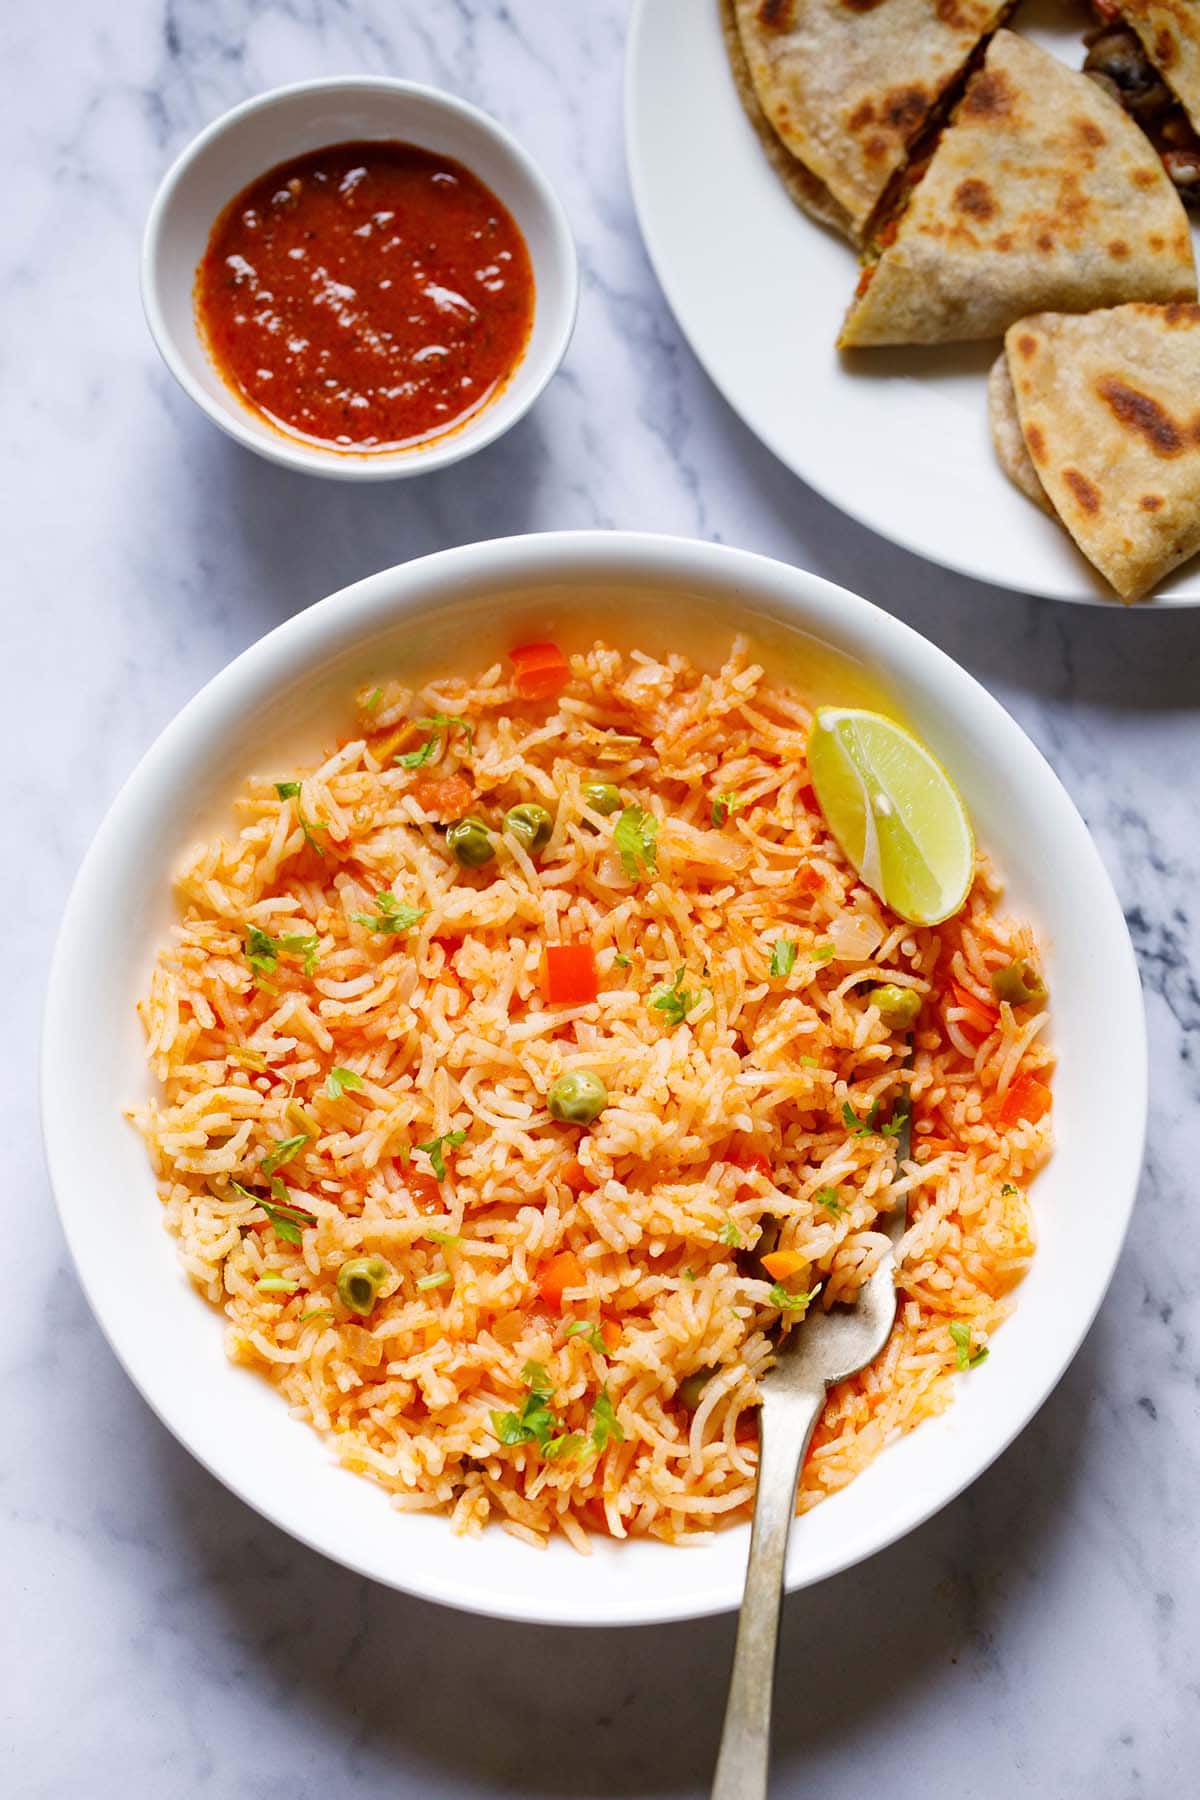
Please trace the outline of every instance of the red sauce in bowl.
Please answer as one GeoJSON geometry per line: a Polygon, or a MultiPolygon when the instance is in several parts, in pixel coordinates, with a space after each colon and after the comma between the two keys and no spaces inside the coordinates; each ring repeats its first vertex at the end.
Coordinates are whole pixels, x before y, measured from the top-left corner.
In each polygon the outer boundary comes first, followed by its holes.
{"type": "Polygon", "coordinates": [[[440,435],[477,413],[502,388],[526,349],[534,313],[534,280],[527,246],[512,216],[494,194],[462,164],[409,143],[373,141],[336,144],[274,167],[238,194],[215,223],[196,281],[195,300],[200,329],[220,374],[247,404],[278,429],[322,446],[362,453],[396,450],[440,435]]]}

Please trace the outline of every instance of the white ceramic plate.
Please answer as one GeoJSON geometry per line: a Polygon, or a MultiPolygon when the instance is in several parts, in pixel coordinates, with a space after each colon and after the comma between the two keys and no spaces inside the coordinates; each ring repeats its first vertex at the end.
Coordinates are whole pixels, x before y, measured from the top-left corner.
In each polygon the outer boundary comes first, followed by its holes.
{"type": "MultiPolygon", "coordinates": [[[[709,375],[744,421],[787,466],[846,513],[905,548],[978,579],[1058,599],[1120,604],[1060,528],[1015,489],[995,461],[987,420],[985,377],[999,347],[995,342],[930,349],[861,351],[843,358],[833,346],[859,272],[853,248],[797,210],[768,164],[733,88],[715,0],[636,0],[627,43],[626,147],[637,213],[654,268],[681,328],[709,375]]],[[[1014,23],[1075,67],[1082,63],[1081,15],[1055,2],[1024,5],[1014,23]]],[[[1166,581],[1150,607],[1200,604],[1200,561],[1166,581]]]]}
{"type": "Polygon", "coordinates": [[[380,1489],[334,1465],[324,1444],[258,1376],[225,1360],[221,1321],[180,1272],[141,1142],[121,1111],[149,1090],[135,1006],[172,919],[170,876],[184,848],[200,834],[232,823],[230,800],[249,771],[274,773],[348,726],[350,690],[389,671],[421,677],[547,634],[578,648],[596,636],[661,651],[686,639],[693,655],[709,662],[737,628],[747,631],[770,668],[817,698],[875,702],[903,714],[956,777],[984,844],[1009,876],[1012,900],[1040,929],[1053,999],[1058,1151],[1034,1190],[1041,1246],[1013,1316],[948,1412],[889,1449],[860,1479],[797,1524],[787,1579],[796,1588],[857,1562],[921,1522],[981,1472],[1041,1405],[1073,1355],[1107,1287],[1130,1214],[1143,1147],[1147,1079],[1143,1011],[1131,946],[1118,903],[1085,826],[1052,771],[1000,705],[937,648],[860,598],[781,564],[714,545],[631,534],[575,533],[518,538],[455,549],[373,576],[289,620],[214,678],[153,745],[113,805],[88,854],[68,904],[52,969],[43,1043],[43,1120],[50,1170],[69,1246],[95,1315],[130,1376],[170,1430],[227,1486],[298,1539],[383,1582],[478,1612],[558,1623],[632,1623],[696,1616],[738,1603],[748,1532],[737,1528],[694,1550],[598,1540],[589,1559],[558,1543],[540,1555],[494,1528],[478,1542],[454,1538],[442,1517],[396,1514],[380,1489]]]}

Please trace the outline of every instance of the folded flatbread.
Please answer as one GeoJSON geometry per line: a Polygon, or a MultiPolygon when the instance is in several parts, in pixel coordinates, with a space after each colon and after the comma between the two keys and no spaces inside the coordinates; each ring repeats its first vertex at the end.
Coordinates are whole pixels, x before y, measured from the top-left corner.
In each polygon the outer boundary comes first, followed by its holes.
{"type": "Polygon", "coordinates": [[[1086,556],[1127,602],[1143,597],[1175,567],[1200,551],[1200,306],[1183,302],[1165,305],[1133,304],[1085,315],[1041,314],[1014,323],[1004,339],[1008,382],[993,377],[990,394],[993,429],[1001,464],[1026,493],[1032,481],[1086,556]]]}
{"type": "Polygon", "coordinates": [[[1195,0],[1120,0],[1120,14],[1139,36],[1151,61],[1182,104],[1196,130],[1200,133],[1200,9],[1195,0]]]}
{"type": "Polygon", "coordinates": [[[1050,516],[1055,516],[1031,457],[1021,429],[1007,355],[1003,350],[991,368],[988,381],[988,401],[989,423],[998,460],[1011,481],[1031,500],[1050,516]]]}
{"type": "Polygon", "coordinates": [[[842,346],[931,343],[998,336],[1015,320],[1034,310],[1083,311],[1131,300],[1195,299],[1197,279],[1185,210],[1158,157],[1140,129],[1098,85],[1023,38],[1003,29],[997,33],[903,212],[881,235],[890,239],[865,269],[839,339],[842,346]]]}
{"type": "Polygon", "coordinates": [[[738,27],[734,0],[719,0],[723,33],[736,88],[744,109],[765,154],[793,201],[806,212],[854,242],[858,241],[848,213],[819,178],[786,147],[763,113],[750,73],[738,27]]]}
{"type": "MultiPolygon", "coordinates": [[[[724,12],[734,17],[742,55],[733,64],[740,92],[765,145],[773,136],[791,160],[799,162],[845,218],[838,228],[857,241],[932,110],[963,70],[979,43],[1011,9],[1013,0],[722,0],[724,12]]],[[[818,209],[789,181],[789,190],[810,212],[818,209]]]]}

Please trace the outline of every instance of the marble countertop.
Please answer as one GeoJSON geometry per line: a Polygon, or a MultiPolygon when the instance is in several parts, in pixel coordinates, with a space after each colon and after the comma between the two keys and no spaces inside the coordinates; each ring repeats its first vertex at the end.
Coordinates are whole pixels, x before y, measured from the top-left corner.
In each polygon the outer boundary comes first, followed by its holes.
{"type": "Polygon", "coordinates": [[[3,14],[5,223],[0,283],[5,604],[0,716],[9,874],[18,891],[3,1078],[16,1125],[6,1136],[5,1206],[18,1257],[0,1303],[0,1669],[0,1791],[16,1800],[123,1800],[129,1793],[253,1800],[275,1796],[697,1796],[707,1792],[733,1632],[729,1618],[650,1632],[550,1632],[475,1620],[372,1587],[293,1544],[220,1488],[151,1417],[100,1339],[68,1263],[47,1187],[36,1126],[35,1063],[45,965],[71,876],[112,795],[160,727],[215,670],[282,618],[361,575],[443,545],[549,527],[623,526],[718,538],[804,564],[863,592],[931,636],[994,690],[1048,755],[1086,816],[1123,899],[1146,982],[1153,1060],[1153,1123],[1134,1231],[1106,1305],[1069,1374],[1034,1423],[968,1494],[894,1549],[786,1606],[775,1792],[852,1800],[873,1789],[967,1800],[1130,1800],[1193,1792],[1200,1739],[1200,1589],[1194,1524],[1200,1483],[1200,1258],[1195,1209],[1200,1150],[1197,767],[1200,749],[1200,614],[1067,608],[977,587],[887,547],[802,487],[739,425],[682,343],[647,264],[635,224],[622,155],[622,0],[353,0],[127,0],[108,8],[67,0],[54,10],[8,7],[3,14]],[[494,112],[528,145],[560,187],[580,242],[583,282],[578,331],[563,370],[532,415],[504,441],[464,465],[417,482],[356,490],[294,476],[242,452],[207,423],[160,366],[139,312],[136,251],[146,206],[166,163],[198,128],[245,95],[289,79],[356,70],[402,75],[450,87],[494,112]]]}

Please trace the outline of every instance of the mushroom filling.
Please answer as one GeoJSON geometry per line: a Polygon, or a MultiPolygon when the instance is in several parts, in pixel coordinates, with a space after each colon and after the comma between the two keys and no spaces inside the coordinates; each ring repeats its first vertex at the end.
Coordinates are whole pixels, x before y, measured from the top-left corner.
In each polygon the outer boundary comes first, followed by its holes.
{"type": "Polygon", "coordinates": [[[1136,32],[1125,24],[1103,23],[1086,34],[1087,54],[1083,70],[1136,120],[1160,154],[1167,173],[1186,202],[1200,207],[1200,141],[1185,111],[1152,64],[1136,32]]]}

